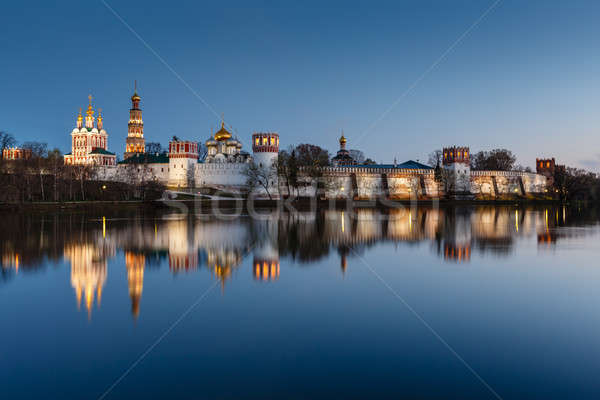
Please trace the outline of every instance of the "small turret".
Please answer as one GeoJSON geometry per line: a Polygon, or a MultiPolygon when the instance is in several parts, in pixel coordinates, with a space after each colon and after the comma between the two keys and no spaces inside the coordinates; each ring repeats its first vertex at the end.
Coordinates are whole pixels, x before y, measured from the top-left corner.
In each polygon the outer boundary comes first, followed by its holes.
{"type": "Polygon", "coordinates": [[[98,131],[101,131],[103,128],[103,119],[101,114],[102,110],[103,109],[99,109],[98,111],[97,126],[98,131]]]}
{"type": "Polygon", "coordinates": [[[76,125],[79,130],[83,127],[83,119],[82,114],[82,110],[80,107],[77,119],[77,121],[76,125]]]}
{"type": "Polygon", "coordinates": [[[554,174],[556,169],[556,165],[555,158],[549,159],[542,159],[536,158],[536,171],[537,173],[545,176],[548,177],[554,176],[554,174]]]}
{"type": "Polygon", "coordinates": [[[460,147],[454,146],[452,147],[447,147],[443,149],[443,162],[444,166],[458,163],[470,165],[470,154],[469,147],[460,147]]]}
{"type": "Polygon", "coordinates": [[[347,140],[344,135],[343,131],[342,130],[342,134],[339,140],[340,148],[340,150],[345,150],[346,146],[347,140]]]}
{"type": "Polygon", "coordinates": [[[271,166],[274,162],[278,155],[279,149],[279,136],[277,133],[269,132],[267,133],[257,132],[252,135],[252,148],[256,164],[260,166],[271,166]]]}
{"type": "Polygon", "coordinates": [[[91,93],[88,97],[89,101],[89,104],[86,112],[85,125],[88,130],[90,130],[94,128],[94,121],[95,119],[94,114],[94,110],[92,106],[92,96],[91,93]]]}

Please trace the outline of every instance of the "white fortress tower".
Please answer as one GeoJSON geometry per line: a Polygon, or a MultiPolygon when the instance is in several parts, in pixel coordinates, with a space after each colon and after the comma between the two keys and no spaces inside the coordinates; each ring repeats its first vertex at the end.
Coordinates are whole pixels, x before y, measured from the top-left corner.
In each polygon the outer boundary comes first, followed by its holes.
{"type": "Polygon", "coordinates": [[[279,223],[277,218],[264,221],[253,221],[253,227],[252,231],[255,232],[256,237],[260,238],[253,249],[254,256],[253,259],[253,275],[255,280],[264,281],[273,281],[279,279],[280,270],[279,251],[277,241],[279,223]]]}
{"type": "Polygon", "coordinates": [[[452,173],[450,177],[449,177],[452,181],[449,189],[453,192],[470,192],[470,154],[469,147],[460,147],[455,146],[451,147],[447,147],[443,149],[443,168],[452,173]]]}
{"type": "MultiPolygon", "coordinates": [[[[259,168],[263,168],[269,171],[272,177],[269,180],[269,191],[273,195],[278,196],[278,177],[277,170],[273,167],[275,164],[278,157],[279,147],[279,134],[270,132],[269,133],[255,132],[252,136],[253,161],[259,168]]],[[[260,188],[259,191],[264,192],[260,188]]]]}
{"type": "Polygon", "coordinates": [[[169,172],[168,187],[186,188],[193,188],[195,185],[195,172],[198,161],[198,146],[196,142],[180,140],[175,136],[169,144],[169,172]]]}
{"type": "Polygon", "coordinates": [[[270,167],[275,161],[278,156],[279,148],[279,135],[276,133],[261,133],[257,132],[252,134],[252,146],[254,162],[260,167],[270,167]]]}

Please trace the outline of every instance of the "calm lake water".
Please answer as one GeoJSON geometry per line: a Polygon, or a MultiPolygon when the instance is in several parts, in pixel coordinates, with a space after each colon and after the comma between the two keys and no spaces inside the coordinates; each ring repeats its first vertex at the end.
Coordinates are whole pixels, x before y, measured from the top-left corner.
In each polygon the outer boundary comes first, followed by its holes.
{"type": "Polygon", "coordinates": [[[116,399],[121,398],[449,398],[572,398],[600,398],[600,230],[597,210],[550,207],[533,208],[487,207],[437,209],[333,211],[275,215],[259,220],[243,217],[228,220],[172,214],[137,213],[4,215],[0,235],[1,270],[0,283],[0,398],[116,399]]]}

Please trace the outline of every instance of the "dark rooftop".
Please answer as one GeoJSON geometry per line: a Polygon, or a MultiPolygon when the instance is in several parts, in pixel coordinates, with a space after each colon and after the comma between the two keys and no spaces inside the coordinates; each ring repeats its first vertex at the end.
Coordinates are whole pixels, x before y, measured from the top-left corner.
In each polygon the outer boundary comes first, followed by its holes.
{"type": "Polygon", "coordinates": [[[431,170],[435,168],[412,160],[410,160],[403,163],[395,165],[393,164],[381,164],[353,165],[349,165],[346,167],[359,168],[361,167],[366,168],[370,168],[393,169],[393,168],[400,169],[422,169],[431,170]]]}
{"type": "Polygon", "coordinates": [[[115,155],[115,153],[109,152],[101,148],[95,148],[89,153],[92,154],[96,154],[111,155],[115,155]]]}
{"type": "Polygon", "coordinates": [[[135,164],[158,163],[169,163],[168,153],[164,152],[165,153],[137,153],[119,162],[119,164],[135,164]]]}

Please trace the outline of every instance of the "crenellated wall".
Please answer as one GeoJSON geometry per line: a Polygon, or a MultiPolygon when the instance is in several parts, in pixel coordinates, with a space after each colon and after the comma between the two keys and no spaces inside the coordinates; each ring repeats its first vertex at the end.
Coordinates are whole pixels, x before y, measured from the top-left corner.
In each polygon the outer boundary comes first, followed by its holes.
{"type": "MultiPolygon", "coordinates": [[[[326,167],[320,184],[301,170],[298,179],[299,183],[298,188],[293,194],[302,197],[316,197],[318,184],[327,199],[365,199],[385,198],[402,200],[411,198],[432,199],[444,196],[443,185],[435,179],[435,171],[427,169],[375,168],[371,167],[326,167]]],[[[471,171],[468,183],[471,194],[480,199],[491,199],[510,196],[522,196],[545,193],[547,189],[547,177],[539,174],[514,171],[471,171]]],[[[248,163],[194,163],[193,181],[196,187],[215,186],[238,188],[245,186],[246,180],[244,170],[248,167],[248,163]]],[[[139,180],[157,180],[166,184],[173,176],[173,171],[169,171],[173,163],[139,165],[134,164],[97,168],[97,178],[104,180],[132,181],[139,180]]],[[[288,196],[286,181],[280,176],[279,194],[288,196]]]]}
{"type": "Polygon", "coordinates": [[[478,195],[495,197],[510,194],[523,195],[535,193],[545,193],[547,186],[547,178],[543,175],[532,173],[513,171],[471,171],[471,193],[478,195]]]}
{"type": "MultiPolygon", "coordinates": [[[[326,198],[331,198],[343,199],[351,197],[355,199],[371,199],[383,197],[393,199],[408,199],[416,197],[422,199],[444,197],[442,184],[436,180],[434,170],[360,167],[328,167],[323,169],[322,188],[326,198]]],[[[470,192],[478,197],[491,198],[512,195],[524,196],[529,194],[542,193],[546,192],[547,180],[545,176],[533,173],[510,171],[470,171],[470,192]]],[[[299,181],[298,195],[304,197],[315,197],[317,184],[315,179],[301,173],[299,181]]],[[[287,193],[287,188],[283,187],[282,193],[287,193]]]]}

